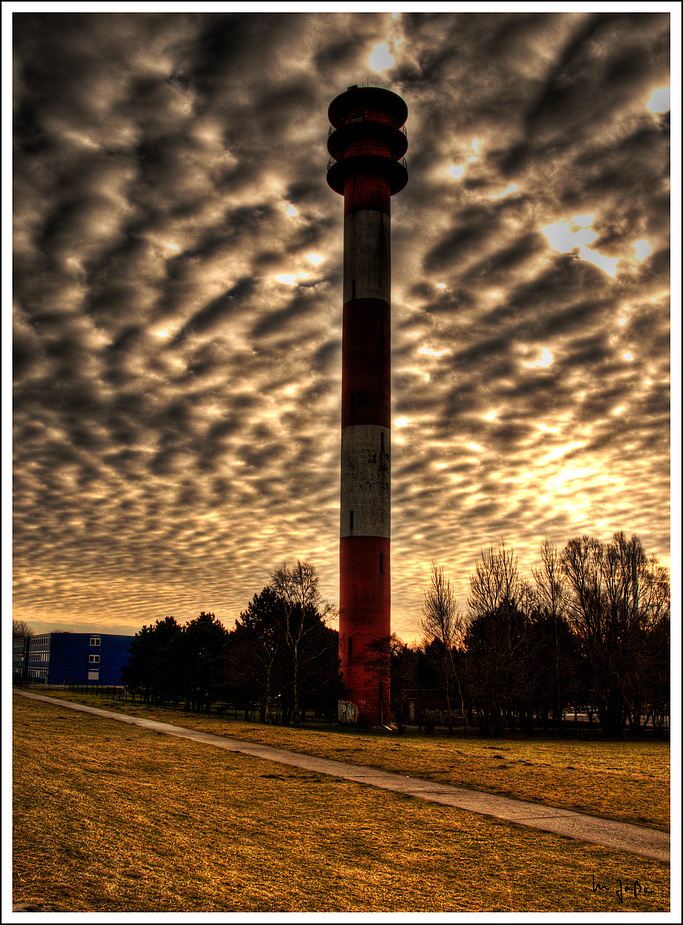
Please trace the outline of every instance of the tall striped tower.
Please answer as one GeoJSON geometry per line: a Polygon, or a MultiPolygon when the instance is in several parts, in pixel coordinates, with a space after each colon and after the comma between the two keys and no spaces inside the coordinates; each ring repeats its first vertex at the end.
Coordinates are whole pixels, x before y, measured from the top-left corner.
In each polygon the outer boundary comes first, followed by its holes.
{"type": "Polygon", "coordinates": [[[360,719],[375,723],[389,721],[390,553],[390,200],[406,185],[408,177],[405,161],[407,105],[399,96],[383,88],[351,86],[329,105],[330,134],[327,147],[331,156],[327,176],[331,189],[344,196],[344,258],[343,291],[341,502],[340,519],[340,657],[347,698],[339,704],[339,719],[356,723],[360,719]]]}

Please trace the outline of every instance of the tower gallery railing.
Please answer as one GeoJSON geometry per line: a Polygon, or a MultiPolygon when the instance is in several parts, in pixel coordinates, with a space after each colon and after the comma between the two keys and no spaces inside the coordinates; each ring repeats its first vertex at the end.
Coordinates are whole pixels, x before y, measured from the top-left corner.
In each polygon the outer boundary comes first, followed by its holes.
{"type": "MultiPolygon", "coordinates": [[[[334,158],[330,158],[327,164],[327,171],[329,172],[332,167],[340,161],[334,158]]],[[[405,157],[402,157],[394,162],[397,163],[404,167],[407,171],[407,161],[405,157]]]]}
{"type": "Polygon", "coordinates": [[[405,125],[399,126],[394,125],[384,119],[376,118],[380,113],[364,112],[363,114],[345,121],[338,126],[331,125],[328,130],[328,138],[335,132],[344,127],[350,125],[360,122],[376,122],[383,125],[391,125],[391,127],[396,128],[400,131],[407,137],[407,131],[405,125]]]}

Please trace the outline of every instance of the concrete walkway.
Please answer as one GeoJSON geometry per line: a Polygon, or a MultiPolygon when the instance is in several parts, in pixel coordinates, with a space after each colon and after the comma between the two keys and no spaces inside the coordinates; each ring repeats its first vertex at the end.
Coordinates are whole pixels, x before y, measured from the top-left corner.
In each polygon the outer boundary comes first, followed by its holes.
{"type": "Polygon", "coordinates": [[[285,749],[243,741],[161,722],[101,709],[24,691],[15,691],[22,696],[129,724],[160,733],[194,741],[233,752],[359,783],[433,802],[613,849],[668,862],[670,858],[670,839],[668,832],[491,794],[468,790],[369,767],[292,752],[285,749]]]}

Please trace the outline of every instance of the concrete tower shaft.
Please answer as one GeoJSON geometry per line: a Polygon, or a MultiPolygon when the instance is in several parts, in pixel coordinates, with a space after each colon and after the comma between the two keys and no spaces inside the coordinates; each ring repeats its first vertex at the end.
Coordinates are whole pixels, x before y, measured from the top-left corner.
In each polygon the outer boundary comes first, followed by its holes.
{"type": "Polygon", "coordinates": [[[340,705],[340,718],[386,723],[389,717],[390,555],[390,334],[391,270],[390,247],[390,197],[405,187],[408,177],[405,163],[407,106],[401,98],[386,89],[367,87],[351,87],[330,103],[328,184],[344,198],[344,252],[342,374],[342,422],[340,536],[340,658],[348,699],[340,705]]]}

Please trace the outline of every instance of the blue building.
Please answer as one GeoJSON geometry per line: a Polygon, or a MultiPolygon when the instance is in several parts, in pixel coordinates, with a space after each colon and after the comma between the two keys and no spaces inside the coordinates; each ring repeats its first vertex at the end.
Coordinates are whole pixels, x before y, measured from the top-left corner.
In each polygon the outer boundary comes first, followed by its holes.
{"type": "Polygon", "coordinates": [[[122,684],[121,671],[129,657],[129,649],[134,636],[94,633],[51,632],[15,640],[13,648],[13,668],[15,680],[36,684],[54,685],[91,683],[113,686],[122,684]]]}

